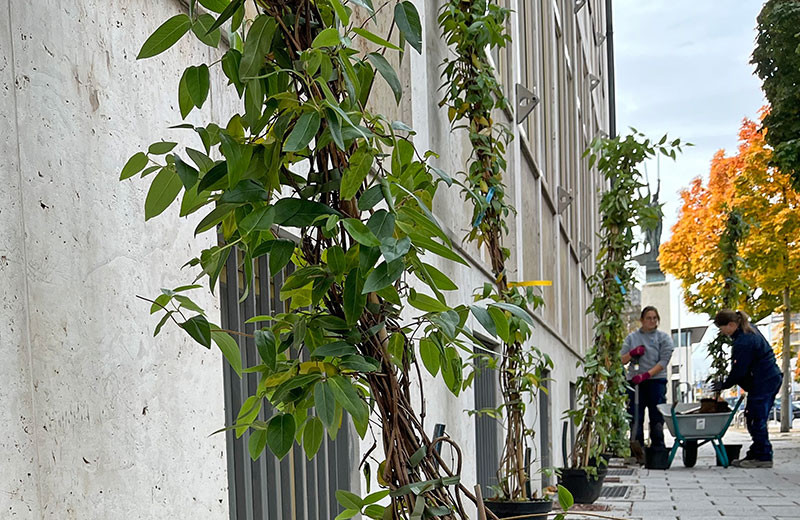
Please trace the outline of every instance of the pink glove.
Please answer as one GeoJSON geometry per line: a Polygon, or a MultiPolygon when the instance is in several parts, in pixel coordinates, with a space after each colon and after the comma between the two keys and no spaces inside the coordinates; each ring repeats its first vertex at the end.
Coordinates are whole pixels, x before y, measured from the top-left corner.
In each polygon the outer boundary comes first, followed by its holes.
{"type": "Polygon", "coordinates": [[[649,379],[651,376],[649,372],[644,372],[644,373],[636,375],[631,379],[631,383],[635,385],[637,385],[649,379]]]}
{"type": "Polygon", "coordinates": [[[643,345],[639,345],[629,351],[629,355],[632,357],[638,357],[642,356],[645,352],[645,346],[643,345]]]}

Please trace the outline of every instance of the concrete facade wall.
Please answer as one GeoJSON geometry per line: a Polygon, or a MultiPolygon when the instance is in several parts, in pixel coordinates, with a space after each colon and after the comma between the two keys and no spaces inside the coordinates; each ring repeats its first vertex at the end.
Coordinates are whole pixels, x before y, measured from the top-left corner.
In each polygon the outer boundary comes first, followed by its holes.
{"type": "MultiPolygon", "coordinates": [[[[155,341],[151,334],[158,317],[149,316],[149,305],[134,296],[155,297],[161,287],[173,287],[186,281],[179,268],[189,257],[193,222],[177,218],[177,208],[148,223],[143,222],[144,182],[118,182],[119,171],[128,156],[160,135],[171,136],[162,129],[179,121],[175,86],[185,63],[209,59],[208,50],[187,40],[171,52],[145,62],[134,61],[141,43],[162,21],[183,9],[178,2],[113,1],[35,2],[8,0],[0,4],[0,125],[4,129],[0,154],[0,278],[0,338],[3,348],[0,378],[3,382],[0,430],[3,457],[0,475],[0,515],[4,518],[224,518],[227,513],[224,437],[207,435],[224,424],[220,357],[190,342],[173,327],[155,341]]],[[[213,315],[218,303],[208,295],[197,298],[213,315]]],[[[171,137],[186,138],[175,130],[171,137]]]]}
{"type": "MultiPolygon", "coordinates": [[[[21,518],[99,518],[228,517],[224,436],[206,436],[224,424],[222,379],[219,355],[198,348],[173,327],[154,341],[149,335],[156,321],[135,295],[154,296],[159,289],[187,282],[179,268],[210,236],[192,238],[193,222],[178,218],[176,208],[145,224],[142,209],[147,182],[117,182],[118,169],[133,152],[162,136],[180,140],[188,137],[164,128],[179,121],[176,91],[180,72],[186,65],[213,61],[214,53],[186,38],[169,52],[141,63],[133,59],[143,41],[162,21],[184,9],[179,0],[158,2],[81,0],[67,7],[50,0],[46,6],[8,0],[0,8],[0,125],[12,129],[0,139],[0,274],[0,340],[5,348],[0,373],[10,405],[1,408],[0,439],[7,457],[0,484],[0,517],[9,511],[21,518]],[[37,15],[46,8],[47,20],[37,15]]],[[[531,342],[553,358],[549,424],[540,419],[538,405],[529,407],[528,421],[539,432],[549,431],[550,447],[533,440],[534,453],[549,452],[552,464],[561,465],[561,415],[570,405],[569,386],[579,374],[575,364],[591,342],[591,319],[583,314],[591,298],[586,283],[592,271],[592,255],[583,260],[582,245],[596,251],[598,175],[579,156],[592,138],[609,127],[606,53],[595,33],[604,32],[604,2],[593,0],[576,14],[568,0],[536,4],[509,0],[511,46],[498,57],[498,72],[513,103],[514,85],[518,83],[542,96],[542,103],[518,126],[512,113],[497,114],[516,135],[508,154],[507,194],[519,211],[508,223],[511,280],[549,280],[553,285],[542,290],[546,305],[535,313],[538,324],[531,342]],[[558,212],[558,187],[572,193],[573,203],[558,212]],[[600,86],[590,89],[590,74],[600,77],[600,86]]],[[[465,134],[451,132],[445,109],[439,108],[440,65],[447,54],[435,18],[442,2],[414,1],[424,21],[424,54],[408,51],[399,69],[406,93],[399,108],[382,80],[376,81],[376,110],[410,124],[417,131],[416,146],[439,152],[438,166],[454,174],[463,169],[470,150],[465,134]]],[[[453,278],[460,289],[447,294],[452,305],[471,302],[473,289],[490,280],[486,253],[460,241],[470,226],[471,211],[456,188],[438,194],[434,211],[471,265],[467,268],[435,258],[428,261],[453,278]]],[[[475,482],[475,421],[464,412],[475,403],[471,389],[453,397],[440,380],[423,375],[427,432],[441,421],[465,454],[461,476],[469,489],[475,482]]],[[[212,75],[212,99],[198,120],[225,122],[235,108],[222,93],[224,81],[212,75]]],[[[199,303],[216,310],[216,299],[207,294],[199,303]]],[[[370,439],[358,446],[363,455],[371,446],[370,439]]]]}

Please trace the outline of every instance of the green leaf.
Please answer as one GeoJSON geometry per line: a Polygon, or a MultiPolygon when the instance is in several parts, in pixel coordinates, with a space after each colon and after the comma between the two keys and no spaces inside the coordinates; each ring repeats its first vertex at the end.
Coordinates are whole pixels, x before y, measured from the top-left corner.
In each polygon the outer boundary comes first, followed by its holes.
{"type": "Polygon", "coordinates": [[[368,425],[368,419],[369,411],[367,405],[359,396],[355,388],[350,380],[338,375],[329,378],[335,400],[350,414],[354,421],[354,425],[361,436],[365,433],[368,425]]]}
{"type": "Polygon", "coordinates": [[[247,179],[240,182],[232,189],[225,191],[218,200],[219,203],[240,204],[266,201],[269,197],[268,192],[258,183],[249,179],[247,179]]]}
{"type": "Polygon", "coordinates": [[[399,102],[402,96],[402,86],[393,67],[389,63],[380,53],[370,53],[368,56],[369,61],[373,64],[389,85],[394,94],[397,104],[399,102]]]}
{"type": "Polygon", "coordinates": [[[405,265],[402,258],[389,263],[383,262],[376,267],[370,274],[366,280],[362,292],[365,294],[378,291],[393,284],[403,273],[405,269],[405,265]]]}
{"type": "Polygon", "coordinates": [[[320,127],[321,121],[319,114],[315,111],[305,113],[300,117],[284,143],[284,151],[291,152],[302,150],[307,146],[317,133],[320,127]]]}
{"type": "Polygon", "coordinates": [[[329,431],[334,427],[336,416],[336,407],[334,395],[329,385],[326,381],[319,381],[314,388],[314,400],[316,412],[329,431]]]}
{"type": "Polygon", "coordinates": [[[436,376],[439,370],[441,357],[442,352],[434,341],[427,338],[421,338],[419,344],[419,351],[423,364],[432,376],[436,376]]]}
{"type": "Polygon", "coordinates": [[[199,16],[192,26],[192,30],[197,38],[202,42],[212,47],[217,48],[221,38],[221,32],[217,29],[211,31],[210,29],[216,19],[211,14],[206,13],[199,16]]]}
{"type": "Polygon", "coordinates": [[[183,186],[181,180],[173,169],[165,167],[155,177],[149,189],[145,202],[145,220],[148,220],[163,213],[176,198],[183,186]]]}
{"type": "Polygon", "coordinates": [[[241,97],[244,90],[244,85],[240,78],[240,74],[239,72],[242,56],[240,52],[234,49],[229,49],[222,58],[222,68],[224,73],[228,78],[230,83],[236,87],[237,91],[241,97]]]}
{"type": "Polygon", "coordinates": [[[333,47],[339,45],[340,41],[340,36],[337,29],[331,27],[324,29],[313,39],[312,48],[333,47]]]}
{"type": "Polygon", "coordinates": [[[320,215],[340,215],[339,212],[327,205],[314,201],[304,199],[292,198],[284,198],[279,200],[274,204],[275,212],[275,218],[274,223],[281,226],[300,227],[310,226],[320,215]]]}
{"type": "Polygon", "coordinates": [[[348,275],[346,279],[343,294],[343,306],[347,324],[351,326],[355,325],[358,321],[366,305],[366,295],[362,294],[363,280],[358,269],[353,269],[348,275]]]}
{"type": "Polygon", "coordinates": [[[338,245],[334,245],[327,249],[327,263],[333,274],[338,275],[343,274],[346,269],[346,265],[345,254],[342,248],[338,245]]]}
{"type": "Polygon", "coordinates": [[[265,57],[270,51],[272,42],[277,26],[275,19],[267,15],[262,14],[256,17],[248,31],[243,51],[243,55],[239,70],[241,79],[243,80],[257,76],[264,63],[265,57]]]}
{"type": "Polygon", "coordinates": [[[254,337],[257,349],[261,358],[266,366],[273,371],[277,368],[277,350],[276,339],[272,331],[268,329],[263,329],[254,331],[254,337]]]}
{"type": "Polygon", "coordinates": [[[434,298],[419,292],[414,291],[408,298],[408,303],[414,307],[425,312],[445,312],[452,309],[434,298]]]}
{"type": "Polygon", "coordinates": [[[516,305],[504,302],[497,302],[490,305],[495,306],[508,311],[515,316],[520,319],[528,323],[531,327],[535,326],[532,317],[523,309],[516,305]]]}
{"type": "Polygon", "coordinates": [[[232,0],[225,8],[212,26],[209,30],[213,30],[218,28],[226,21],[232,17],[235,13],[241,9],[243,5],[245,0],[232,0]]]}
{"type": "Polygon", "coordinates": [[[345,170],[342,176],[340,194],[340,198],[344,200],[350,199],[356,195],[370,171],[374,158],[368,146],[362,144],[353,154],[350,158],[349,166],[345,170]]]}
{"type": "Polygon", "coordinates": [[[179,82],[178,91],[178,101],[180,113],[182,118],[185,119],[195,106],[189,92],[186,77],[186,72],[185,70],[179,82]]]}
{"type": "Polygon", "coordinates": [[[343,341],[339,341],[331,343],[316,348],[311,354],[312,357],[318,357],[322,358],[327,357],[340,357],[346,355],[354,354],[357,352],[355,346],[343,341]]]}
{"type": "Polygon", "coordinates": [[[335,493],[337,501],[344,507],[348,509],[360,510],[363,505],[364,505],[362,499],[357,495],[351,492],[344,490],[337,490],[335,493]]]}
{"type": "Polygon", "coordinates": [[[420,18],[415,6],[409,1],[405,1],[396,5],[394,12],[395,21],[399,29],[403,32],[403,36],[418,53],[422,55],[422,31],[420,18]]]}
{"type": "Polygon", "coordinates": [[[450,278],[433,266],[426,263],[421,263],[427,273],[431,278],[437,289],[449,291],[458,289],[458,287],[450,278]]]}
{"type": "Polygon", "coordinates": [[[131,157],[126,163],[121,172],[119,180],[125,180],[139,173],[148,163],[148,158],[146,154],[142,152],[138,152],[131,157]]]}
{"type": "Polygon", "coordinates": [[[432,239],[415,233],[409,233],[409,236],[413,244],[439,256],[455,261],[464,265],[470,265],[463,258],[448,247],[439,243],[432,239]]]}
{"type": "Polygon", "coordinates": [[[145,59],[159,54],[170,48],[173,45],[191,28],[192,23],[190,18],[185,14],[180,14],[170,18],[166,21],[146,40],[138,54],[136,59],[145,59]]]}
{"type": "Polygon", "coordinates": [[[380,246],[381,242],[364,223],[357,219],[353,218],[343,219],[342,223],[345,229],[351,237],[359,243],[369,247],[376,247],[380,246]]]}
{"type": "Polygon", "coordinates": [[[568,511],[574,503],[574,498],[570,491],[562,485],[558,485],[558,500],[561,507],[564,511],[568,511]]]}
{"type": "Polygon", "coordinates": [[[340,0],[330,0],[331,4],[333,8],[340,20],[343,26],[348,26],[350,19],[350,14],[349,9],[344,7],[340,0]]]}
{"type": "Polygon", "coordinates": [[[240,378],[242,374],[242,363],[240,350],[237,342],[228,333],[220,331],[211,331],[211,338],[220,350],[227,361],[240,378]]]}
{"type": "Polygon", "coordinates": [[[366,9],[370,14],[374,14],[375,11],[372,2],[372,0],[350,0],[350,2],[356,5],[358,5],[366,9]]]}
{"type": "Polygon", "coordinates": [[[174,142],[170,142],[160,141],[162,142],[152,143],[148,149],[148,154],[158,155],[162,155],[170,152],[178,144],[174,142]]]}
{"type": "Polygon", "coordinates": [[[267,432],[263,430],[252,430],[250,436],[248,443],[248,448],[250,456],[253,461],[257,460],[266,447],[267,439],[267,432]]]}
{"type": "Polygon", "coordinates": [[[367,223],[368,229],[380,240],[392,237],[394,233],[395,216],[384,209],[380,209],[371,215],[367,223]]]}
{"type": "Polygon", "coordinates": [[[358,200],[357,206],[359,210],[364,211],[371,209],[379,202],[384,199],[382,185],[376,184],[362,193],[358,200]]]}
{"type": "Polygon", "coordinates": [[[352,28],[353,32],[373,43],[390,49],[395,50],[401,51],[402,49],[394,44],[383,38],[365,29],[361,28],[352,28]]]}
{"type": "Polygon", "coordinates": [[[266,231],[270,229],[274,220],[274,209],[271,205],[267,207],[262,207],[252,212],[239,223],[239,228],[240,234],[245,235],[255,232],[266,231]]]}
{"type": "Polygon", "coordinates": [[[184,188],[187,190],[191,189],[198,181],[199,173],[196,169],[184,162],[179,156],[175,155],[174,157],[175,161],[175,166],[176,172],[182,183],[184,188]]]}
{"type": "Polygon", "coordinates": [[[294,251],[296,244],[290,240],[277,240],[273,242],[273,246],[269,256],[269,267],[271,276],[274,276],[288,264],[294,251]]]}
{"type": "Polygon", "coordinates": [[[179,325],[182,328],[196,341],[207,348],[211,348],[211,335],[210,324],[204,316],[200,315],[195,315],[179,325]]]}
{"type": "Polygon", "coordinates": [[[253,147],[241,143],[226,133],[220,133],[221,144],[222,152],[226,159],[227,169],[229,178],[228,183],[229,187],[236,186],[248,167],[252,156],[253,147]]]}
{"type": "Polygon", "coordinates": [[[213,12],[220,13],[228,6],[230,0],[197,0],[201,5],[207,9],[213,12]]]}
{"type": "Polygon", "coordinates": [[[487,310],[483,308],[476,305],[470,305],[470,309],[472,313],[488,333],[494,337],[498,336],[497,335],[497,330],[493,320],[491,316],[487,310]]]}
{"type": "Polygon", "coordinates": [[[402,239],[398,240],[392,237],[382,239],[380,248],[386,262],[393,262],[394,260],[402,258],[410,250],[411,242],[409,237],[403,237],[402,239]]]}
{"type": "Polygon", "coordinates": [[[342,357],[340,368],[344,368],[355,371],[364,373],[377,372],[381,367],[381,363],[371,357],[366,357],[359,355],[350,355],[342,357]]]}
{"type": "Polygon", "coordinates": [[[317,453],[321,445],[324,435],[324,426],[320,419],[316,417],[311,417],[306,424],[303,430],[303,448],[306,454],[308,460],[311,460],[317,453]]]}
{"type": "Polygon", "coordinates": [[[504,342],[508,343],[510,340],[509,333],[510,335],[510,328],[508,320],[504,312],[500,308],[490,305],[487,310],[495,326],[498,335],[504,342]]]}
{"type": "Polygon", "coordinates": [[[266,433],[267,435],[267,443],[274,454],[281,460],[290,450],[294,441],[295,429],[295,422],[294,417],[290,414],[280,414],[275,416],[269,421],[266,433]]]}
{"type": "Polygon", "coordinates": [[[198,66],[191,66],[186,69],[184,74],[186,79],[186,86],[190,97],[194,106],[200,109],[207,98],[210,86],[210,79],[208,66],[204,64],[198,66]]]}

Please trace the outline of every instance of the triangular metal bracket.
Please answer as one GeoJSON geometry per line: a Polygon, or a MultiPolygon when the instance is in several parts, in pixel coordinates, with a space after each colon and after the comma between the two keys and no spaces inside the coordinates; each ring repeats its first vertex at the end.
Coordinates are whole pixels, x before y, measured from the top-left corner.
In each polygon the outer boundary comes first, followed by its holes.
{"type": "Polygon", "coordinates": [[[596,45],[599,46],[603,44],[605,42],[606,38],[606,34],[602,32],[599,31],[595,33],[596,39],[596,45]]]}
{"type": "Polygon", "coordinates": [[[560,214],[571,204],[573,200],[573,196],[570,192],[559,186],[557,189],[557,213],[560,214]]]}
{"type": "Polygon", "coordinates": [[[574,11],[576,13],[578,13],[582,7],[586,4],[587,0],[576,0],[574,11]]]}
{"type": "Polygon", "coordinates": [[[516,101],[516,123],[519,124],[523,122],[529,115],[534,108],[539,104],[540,100],[536,93],[529,90],[519,83],[515,85],[516,101]]]}
{"type": "Polygon", "coordinates": [[[590,91],[595,89],[600,83],[600,78],[594,74],[590,74],[588,75],[590,83],[589,85],[590,91]]]}
{"type": "Polygon", "coordinates": [[[588,245],[581,241],[579,241],[579,261],[582,262],[588,258],[591,254],[592,250],[588,245]]]}

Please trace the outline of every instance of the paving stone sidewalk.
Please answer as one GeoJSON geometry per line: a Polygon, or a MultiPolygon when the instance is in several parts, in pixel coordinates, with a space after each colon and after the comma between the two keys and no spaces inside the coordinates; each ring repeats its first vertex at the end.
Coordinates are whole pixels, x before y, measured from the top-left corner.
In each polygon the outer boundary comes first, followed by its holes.
{"type": "MultiPolygon", "coordinates": [[[[720,518],[728,520],[800,520],[800,429],[796,420],[794,431],[787,434],[770,433],[775,451],[775,466],[771,469],[758,469],[724,468],[716,466],[713,448],[707,444],[700,448],[696,465],[692,468],[685,468],[682,463],[680,449],[669,471],[635,469],[632,475],[618,475],[627,471],[611,469],[605,487],[628,486],[628,490],[619,498],[601,497],[594,509],[607,509],[584,514],[576,511],[566,518],[577,520],[607,518],[634,520],[702,520],[720,518]]],[[[746,432],[731,429],[725,436],[724,443],[743,445],[743,454],[749,445],[749,437],[746,432]]],[[[667,446],[671,445],[673,440],[667,439],[667,446]]]]}

